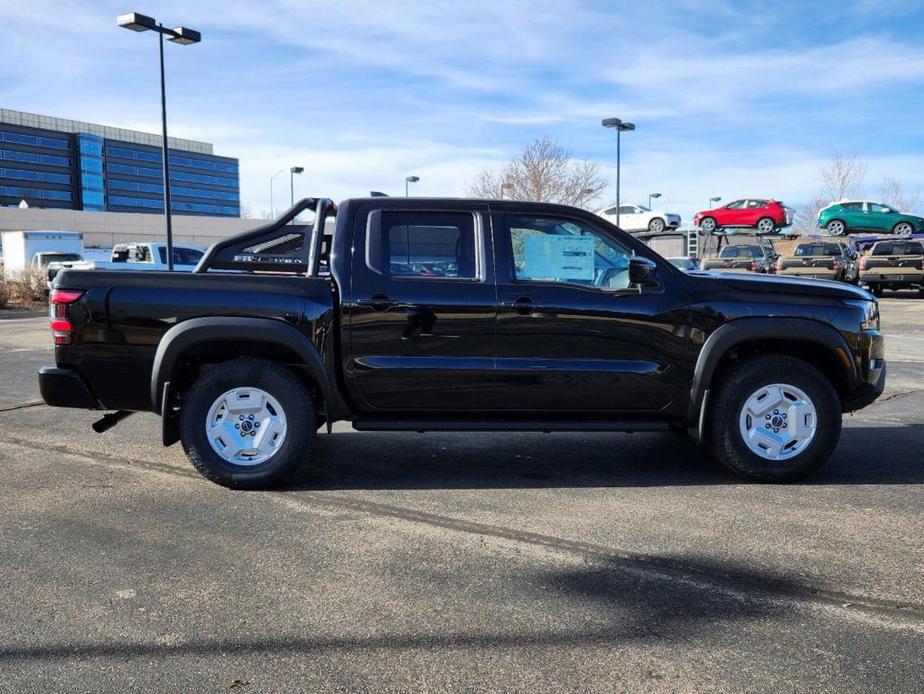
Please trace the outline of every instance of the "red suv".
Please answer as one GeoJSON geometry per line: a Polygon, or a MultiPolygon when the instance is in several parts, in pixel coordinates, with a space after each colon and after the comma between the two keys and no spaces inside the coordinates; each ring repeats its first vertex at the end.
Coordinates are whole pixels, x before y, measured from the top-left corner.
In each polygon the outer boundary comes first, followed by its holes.
{"type": "Polygon", "coordinates": [[[741,199],[729,203],[721,207],[696,213],[693,218],[694,225],[699,227],[703,232],[708,234],[721,228],[732,227],[742,227],[755,228],[758,233],[771,233],[792,224],[792,211],[781,203],[772,199],[741,199]]]}

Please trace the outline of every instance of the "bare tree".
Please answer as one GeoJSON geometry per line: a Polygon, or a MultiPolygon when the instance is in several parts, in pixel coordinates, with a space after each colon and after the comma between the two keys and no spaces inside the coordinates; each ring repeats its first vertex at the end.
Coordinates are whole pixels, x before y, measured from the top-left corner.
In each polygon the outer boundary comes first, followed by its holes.
{"type": "Polygon", "coordinates": [[[575,160],[567,150],[549,137],[542,137],[529,144],[518,157],[500,169],[482,171],[469,186],[469,193],[472,197],[487,198],[507,198],[520,200],[550,202],[585,207],[597,200],[607,184],[597,163],[585,160],[575,160]]]}
{"type": "Polygon", "coordinates": [[[829,162],[822,167],[821,171],[823,183],[822,196],[828,199],[828,203],[859,196],[867,171],[867,166],[854,155],[846,156],[836,153],[829,162]]]}
{"type": "Polygon", "coordinates": [[[807,204],[796,209],[793,227],[797,234],[817,234],[817,217],[823,207],[839,200],[856,197],[860,194],[868,167],[854,155],[847,156],[840,154],[836,154],[821,167],[822,191],[807,204]]]}
{"type": "Polygon", "coordinates": [[[899,211],[908,212],[916,210],[919,204],[921,197],[921,193],[919,189],[911,193],[905,193],[901,182],[889,176],[883,177],[880,191],[881,201],[886,204],[899,211]]]}

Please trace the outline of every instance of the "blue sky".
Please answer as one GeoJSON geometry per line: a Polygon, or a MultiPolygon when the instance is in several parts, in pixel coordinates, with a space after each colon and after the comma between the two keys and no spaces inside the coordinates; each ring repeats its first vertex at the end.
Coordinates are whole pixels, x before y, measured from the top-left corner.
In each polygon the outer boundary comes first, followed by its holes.
{"type": "MultiPolygon", "coordinates": [[[[552,135],[577,156],[598,160],[615,179],[615,135],[599,126],[601,117],[618,116],[637,123],[638,130],[623,139],[623,199],[645,203],[647,192],[662,191],[664,205],[688,218],[711,197],[772,196],[794,205],[806,202],[820,189],[819,166],[834,153],[855,154],[867,163],[866,194],[877,197],[883,175],[895,177],[911,190],[924,187],[924,3],[888,1],[831,2],[585,2],[550,0],[430,2],[262,0],[152,1],[136,6],[99,0],[0,0],[5,32],[0,47],[0,106],[157,132],[159,128],[156,37],[117,29],[115,16],[134,10],[201,30],[204,40],[197,46],[166,45],[171,134],[214,142],[216,153],[241,158],[242,202],[256,215],[269,208],[269,176],[294,164],[307,167],[296,181],[296,195],[328,195],[338,199],[375,189],[402,195],[405,175],[420,175],[415,192],[424,195],[462,195],[479,169],[501,165],[537,136],[552,135]]],[[[288,197],[287,175],[276,178],[276,205],[288,197]]]]}

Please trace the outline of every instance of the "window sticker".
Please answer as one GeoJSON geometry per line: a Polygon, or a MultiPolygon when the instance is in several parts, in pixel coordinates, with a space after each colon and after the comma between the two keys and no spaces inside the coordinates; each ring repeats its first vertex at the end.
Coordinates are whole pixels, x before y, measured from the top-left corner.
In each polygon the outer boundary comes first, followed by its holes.
{"type": "Polygon", "coordinates": [[[594,277],[594,244],[595,240],[593,236],[565,236],[542,234],[525,237],[525,275],[531,279],[574,280],[592,281],[594,277]]]}

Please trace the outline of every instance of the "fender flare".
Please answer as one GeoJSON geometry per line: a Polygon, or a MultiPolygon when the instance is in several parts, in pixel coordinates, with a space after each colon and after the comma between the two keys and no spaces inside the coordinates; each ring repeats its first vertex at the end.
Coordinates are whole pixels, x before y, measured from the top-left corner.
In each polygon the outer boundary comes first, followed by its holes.
{"type": "Polygon", "coordinates": [[[704,401],[716,369],[723,356],[734,346],[755,339],[776,339],[807,342],[822,346],[830,351],[832,358],[844,371],[851,389],[858,383],[857,367],[852,358],[852,352],[842,334],[830,325],[812,319],[755,317],[736,319],[719,327],[707,338],[697,357],[691,389],[691,397],[687,419],[689,426],[698,426],[701,439],[705,420],[703,415],[704,401]],[[849,363],[849,368],[844,362],[845,358],[849,363]]]}
{"type": "Polygon", "coordinates": [[[163,336],[159,342],[152,367],[150,393],[153,412],[163,415],[163,395],[182,356],[189,348],[197,344],[214,340],[233,340],[242,342],[269,343],[283,346],[295,353],[309,370],[322,392],[325,402],[333,409],[340,402],[320,353],[307,337],[292,326],[279,320],[264,318],[226,317],[203,317],[186,320],[170,328],[163,336]]]}

